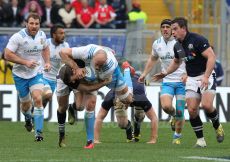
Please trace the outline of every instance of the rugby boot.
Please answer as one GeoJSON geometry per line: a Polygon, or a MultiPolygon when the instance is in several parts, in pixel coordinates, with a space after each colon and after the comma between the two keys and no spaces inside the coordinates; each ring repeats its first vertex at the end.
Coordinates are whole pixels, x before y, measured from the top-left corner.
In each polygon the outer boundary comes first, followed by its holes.
{"type": "Polygon", "coordinates": [[[72,125],[75,123],[75,114],[72,104],[69,104],[68,113],[68,122],[71,126],[72,125]]]}
{"type": "Polygon", "coordinates": [[[92,140],[88,140],[90,141],[87,141],[86,146],[83,147],[86,149],[93,149],[94,148],[94,144],[92,140]]]}
{"type": "Polygon", "coordinates": [[[224,131],[222,125],[220,124],[216,131],[216,138],[219,143],[223,142],[224,138],[224,131]]]}

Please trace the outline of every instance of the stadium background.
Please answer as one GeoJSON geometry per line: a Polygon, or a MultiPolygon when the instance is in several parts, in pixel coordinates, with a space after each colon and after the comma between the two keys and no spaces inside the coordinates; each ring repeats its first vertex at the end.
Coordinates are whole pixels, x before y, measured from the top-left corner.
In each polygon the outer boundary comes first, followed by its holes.
{"type": "MultiPolygon", "coordinates": [[[[137,72],[141,72],[149,55],[151,52],[151,46],[153,41],[160,36],[159,25],[162,19],[168,18],[172,18],[176,16],[185,16],[189,22],[189,30],[191,31],[200,33],[209,39],[211,45],[213,45],[218,58],[224,68],[224,79],[222,83],[223,88],[219,90],[222,105],[217,105],[222,111],[225,117],[225,121],[229,121],[230,119],[228,99],[229,95],[228,91],[221,91],[230,85],[230,66],[227,65],[230,61],[230,38],[230,26],[229,24],[230,20],[229,16],[230,12],[229,0],[140,0],[141,9],[146,12],[148,17],[146,24],[141,21],[131,22],[127,22],[127,25],[125,29],[66,29],[66,40],[70,45],[72,47],[86,45],[91,43],[98,44],[110,47],[116,51],[117,57],[120,62],[127,60],[135,67],[137,72]]],[[[16,115],[18,119],[9,118],[7,114],[7,107],[12,109],[9,113],[15,110],[15,105],[18,109],[18,104],[8,104],[6,98],[10,97],[5,94],[4,87],[0,85],[0,104],[1,108],[0,119],[5,120],[10,120],[14,121],[21,120],[19,113],[16,115]]],[[[17,32],[20,28],[0,27],[0,53],[2,53],[7,43],[9,38],[13,33],[17,32]]],[[[2,71],[0,75],[1,84],[8,83],[12,83],[11,73],[7,72],[5,75],[2,71]]],[[[147,78],[147,82],[148,86],[152,86],[159,87],[159,83],[150,82],[150,74],[147,78]]],[[[150,99],[153,102],[158,101],[158,95],[155,99],[156,94],[149,93],[150,99]]],[[[153,74],[160,70],[160,66],[159,64],[152,70],[151,74],[153,74]]],[[[9,95],[16,95],[14,85],[7,89],[12,89],[9,95]]],[[[128,0],[126,1],[129,11],[131,8],[132,1],[128,0]]],[[[49,38],[49,28],[41,28],[46,32],[49,38]]],[[[156,103],[156,111],[159,110],[160,105],[156,103]]],[[[17,98],[12,101],[13,103],[17,103],[17,98]]],[[[166,117],[161,117],[162,120],[169,119],[166,117]]],[[[1,62],[1,66],[8,66],[6,65],[1,62]]],[[[100,108],[98,104],[97,109],[100,108]]],[[[162,113],[158,113],[159,116],[162,113]]],[[[51,105],[49,106],[53,109],[51,105]]]]}

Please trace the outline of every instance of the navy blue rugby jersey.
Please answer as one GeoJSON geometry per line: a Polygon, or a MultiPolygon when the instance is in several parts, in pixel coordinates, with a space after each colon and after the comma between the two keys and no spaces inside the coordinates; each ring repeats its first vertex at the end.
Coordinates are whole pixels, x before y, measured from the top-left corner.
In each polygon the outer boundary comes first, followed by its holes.
{"type": "Polygon", "coordinates": [[[186,67],[186,69],[188,76],[193,77],[201,75],[205,72],[206,68],[207,59],[203,56],[202,57],[202,52],[203,52],[208,48],[210,47],[208,40],[204,37],[198,34],[188,32],[185,38],[182,42],[177,42],[174,46],[175,59],[176,58],[181,58],[185,61],[186,67]]]}

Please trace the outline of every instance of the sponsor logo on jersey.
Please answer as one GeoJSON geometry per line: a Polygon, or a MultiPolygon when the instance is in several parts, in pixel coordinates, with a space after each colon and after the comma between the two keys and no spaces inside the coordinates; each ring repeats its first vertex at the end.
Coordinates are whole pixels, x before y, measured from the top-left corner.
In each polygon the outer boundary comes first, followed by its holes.
{"type": "Polygon", "coordinates": [[[185,62],[195,59],[195,57],[191,55],[190,55],[186,57],[185,56],[184,61],[187,61],[185,62]]]}
{"type": "Polygon", "coordinates": [[[57,61],[62,59],[59,58],[55,55],[54,55],[49,59],[52,61],[57,61]]]}
{"type": "Polygon", "coordinates": [[[38,49],[37,45],[36,47],[35,45],[33,49],[24,50],[25,53],[35,54],[36,56],[37,53],[42,51],[42,49],[38,49]]]}
{"type": "Polygon", "coordinates": [[[166,55],[161,57],[162,60],[170,59],[174,59],[174,56],[170,55],[170,52],[167,52],[166,55]]]}
{"type": "Polygon", "coordinates": [[[189,50],[193,50],[194,49],[193,44],[189,44],[188,47],[189,50]]]}

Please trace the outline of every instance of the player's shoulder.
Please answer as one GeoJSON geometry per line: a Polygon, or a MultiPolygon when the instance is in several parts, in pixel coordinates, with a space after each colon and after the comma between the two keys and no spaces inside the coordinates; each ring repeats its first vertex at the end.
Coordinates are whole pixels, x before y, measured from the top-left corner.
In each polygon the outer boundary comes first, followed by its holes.
{"type": "Polygon", "coordinates": [[[10,41],[13,41],[14,43],[18,42],[18,43],[22,42],[25,37],[27,36],[25,30],[24,32],[21,28],[21,30],[15,33],[10,37],[10,41]]]}
{"type": "Polygon", "coordinates": [[[37,32],[37,33],[38,36],[42,37],[46,37],[46,35],[44,31],[40,30],[37,32]]]}
{"type": "Polygon", "coordinates": [[[80,47],[82,48],[86,48],[85,49],[90,51],[88,52],[91,52],[95,50],[96,48],[100,48],[100,46],[95,44],[89,44],[85,46],[80,47]]]}
{"type": "Polygon", "coordinates": [[[175,45],[173,46],[177,46],[181,45],[181,43],[177,41],[175,41],[175,45]]]}
{"type": "Polygon", "coordinates": [[[154,45],[158,45],[162,43],[163,43],[163,37],[160,37],[154,41],[153,44],[154,45]]]}
{"type": "Polygon", "coordinates": [[[14,36],[25,38],[27,35],[25,28],[23,29],[22,29],[13,35],[16,35],[14,36]]]}
{"type": "Polygon", "coordinates": [[[199,34],[191,32],[190,35],[190,37],[196,40],[196,41],[199,40],[207,40],[205,37],[199,34]]]}
{"type": "Polygon", "coordinates": [[[170,43],[175,44],[177,43],[177,40],[175,38],[171,37],[169,40],[170,43]]]}
{"type": "Polygon", "coordinates": [[[64,49],[65,48],[69,48],[70,47],[68,42],[64,41],[63,44],[64,49]]]}
{"type": "Polygon", "coordinates": [[[86,47],[101,47],[99,45],[93,44],[90,44],[86,45],[86,47]]]}
{"type": "Polygon", "coordinates": [[[58,45],[59,47],[64,48],[69,48],[70,47],[68,43],[69,42],[64,41],[64,42],[58,45]]]}
{"type": "Polygon", "coordinates": [[[177,50],[179,50],[183,48],[180,42],[176,41],[174,45],[174,49],[177,50]]]}

